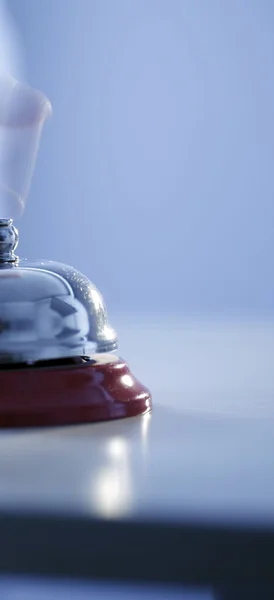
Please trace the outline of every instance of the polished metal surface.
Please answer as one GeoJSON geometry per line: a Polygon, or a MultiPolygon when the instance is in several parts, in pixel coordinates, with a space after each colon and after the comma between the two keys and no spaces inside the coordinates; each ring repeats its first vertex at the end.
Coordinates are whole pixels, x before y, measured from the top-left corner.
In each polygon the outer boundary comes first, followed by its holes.
{"type": "Polygon", "coordinates": [[[74,268],[63,264],[50,261],[31,261],[16,259],[14,252],[19,238],[11,220],[1,220],[0,225],[0,363],[32,363],[36,361],[64,358],[75,356],[89,356],[95,352],[111,352],[117,348],[117,339],[116,334],[109,324],[106,308],[100,292],[87,278],[74,268]]]}
{"type": "Polygon", "coordinates": [[[17,260],[17,256],[15,255],[15,251],[18,244],[18,233],[17,229],[13,225],[12,219],[0,219],[0,263],[12,263],[17,260]]]}

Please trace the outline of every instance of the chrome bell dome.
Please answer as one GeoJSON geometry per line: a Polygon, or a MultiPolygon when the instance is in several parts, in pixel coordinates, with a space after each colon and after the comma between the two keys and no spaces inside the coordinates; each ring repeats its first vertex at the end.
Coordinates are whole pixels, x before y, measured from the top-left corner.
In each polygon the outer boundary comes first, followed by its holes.
{"type": "Polygon", "coordinates": [[[24,210],[34,168],[42,130],[45,121],[51,114],[51,104],[44,94],[4,74],[0,78],[0,363],[33,363],[46,360],[65,359],[70,357],[89,356],[94,353],[111,352],[117,348],[116,334],[109,324],[105,306],[101,295],[94,285],[83,275],[71,267],[53,262],[29,262],[16,257],[15,252],[18,242],[18,233],[13,224],[13,219],[20,217],[24,210]]]}
{"type": "Polygon", "coordinates": [[[71,267],[54,261],[34,261],[20,260],[14,255],[18,240],[18,233],[11,220],[1,219],[0,224],[0,363],[25,363],[29,364],[39,361],[91,355],[97,353],[114,351],[117,347],[117,335],[109,324],[106,308],[100,292],[83,274],[71,267]]]}

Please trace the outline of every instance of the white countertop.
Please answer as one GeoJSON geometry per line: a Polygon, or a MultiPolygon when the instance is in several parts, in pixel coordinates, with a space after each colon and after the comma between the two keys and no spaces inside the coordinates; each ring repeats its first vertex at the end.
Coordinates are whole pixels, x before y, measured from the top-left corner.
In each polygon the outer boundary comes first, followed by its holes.
{"type": "Polygon", "coordinates": [[[122,356],[128,360],[133,371],[152,390],[154,405],[152,414],[143,417],[89,425],[27,430],[2,430],[0,434],[0,509],[50,510],[94,515],[109,518],[153,518],[157,515],[169,520],[187,518],[249,521],[274,525],[274,322],[267,321],[215,320],[192,320],[158,319],[152,320],[123,318],[113,321],[120,335],[122,356]]]}

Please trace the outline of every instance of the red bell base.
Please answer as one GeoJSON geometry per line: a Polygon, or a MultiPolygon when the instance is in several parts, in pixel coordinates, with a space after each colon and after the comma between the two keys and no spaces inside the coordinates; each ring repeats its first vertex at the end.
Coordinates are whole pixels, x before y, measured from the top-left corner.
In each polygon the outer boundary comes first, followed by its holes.
{"type": "Polygon", "coordinates": [[[0,370],[0,427],[22,427],[71,424],[100,421],[140,415],[149,412],[152,407],[151,394],[132,374],[124,361],[115,355],[98,355],[91,361],[59,366],[48,366],[12,368],[0,370]]]}

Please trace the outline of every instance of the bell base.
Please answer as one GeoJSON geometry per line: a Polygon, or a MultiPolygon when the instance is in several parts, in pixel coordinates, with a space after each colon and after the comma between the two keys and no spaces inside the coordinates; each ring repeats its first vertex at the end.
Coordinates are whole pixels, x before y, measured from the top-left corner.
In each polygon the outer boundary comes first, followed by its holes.
{"type": "Polygon", "coordinates": [[[0,428],[15,427],[31,427],[64,425],[96,422],[135,416],[144,414],[150,411],[152,407],[151,395],[148,389],[139,382],[132,374],[126,362],[116,356],[102,354],[80,364],[59,366],[49,366],[12,368],[0,370],[0,428]]]}

